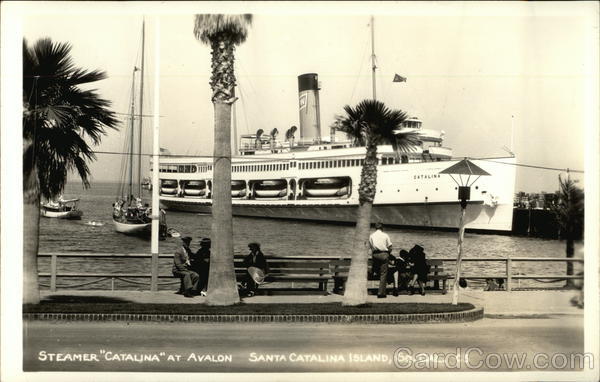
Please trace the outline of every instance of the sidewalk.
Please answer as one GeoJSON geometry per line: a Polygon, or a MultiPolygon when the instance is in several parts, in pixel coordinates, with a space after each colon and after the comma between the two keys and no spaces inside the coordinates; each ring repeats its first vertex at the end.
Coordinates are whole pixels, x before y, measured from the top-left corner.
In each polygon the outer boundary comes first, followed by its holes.
{"type": "MultiPolygon", "coordinates": [[[[532,316],[558,314],[583,315],[583,310],[573,306],[569,301],[579,292],[574,290],[524,291],[498,291],[490,292],[469,289],[460,292],[459,302],[468,302],[484,308],[485,316],[532,316]]],[[[41,300],[47,300],[52,296],[99,296],[119,299],[129,302],[144,304],[152,303],[156,304],[167,303],[190,304],[201,304],[205,302],[205,297],[186,298],[171,291],[162,291],[156,292],[144,291],[64,290],[55,292],[41,291],[41,300]]],[[[258,296],[241,299],[245,303],[333,303],[342,301],[343,296],[332,294],[328,295],[286,295],[258,296]]],[[[452,299],[451,291],[447,294],[432,293],[422,296],[417,294],[412,296],[402,295],[395,297],[390,295],[385,299],[379,299],[373,295],[368,296],[368,303],[405,303],[412,302],[449,303],[452,299]]]]}

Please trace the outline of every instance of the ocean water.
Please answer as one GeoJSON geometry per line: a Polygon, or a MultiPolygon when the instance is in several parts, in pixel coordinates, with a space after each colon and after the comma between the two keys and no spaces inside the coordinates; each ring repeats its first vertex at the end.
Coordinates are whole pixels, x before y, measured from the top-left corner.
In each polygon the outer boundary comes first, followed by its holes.
{"type": "MultiPolygon", "coordinates": [[[[80,197],[79,207],[84,213],[81,221],[41,218],[40,229],[40,252],[125,253],[150,253],[150,240],[127,236],[115,232],[112,223],[112,204],[117,196],[118,184],[110,183],[94,183],[87,191],[78,183],[69,183],[64,194],[65,198],[80,197]],[[104,223],[100,226],[87,225],[90,221],[104,223]]],[[[234,249],[236,254],[246,254],[248,242],[258,241],[265,255],[295,255],[310,256],[350,254],[354,226],[322,223],[254,218],[234,217],[234,249]]],[[[503,258],[509,256],[532,257],[563,257],[565,253],[565,242],[557,240],[501,235],[466,233],[463,248],[463,257],[503,258]]],[[[395,228],[386,229],[392,240],[395,254],[401,249],[410,249],[415,243],[423,246],[428,257],[455,258],[457,253],[457,233],[395,228]]],[[[145,259],[59,259],[58,272],[121,272],[150,273],[150,261],[145,259]]],[[[193,236],[192,248],[196,250],[200,238],[210,236],[211,216],[184,212],[167,211],[167,224],[185,236],[193,236]]],[[[565,274],[566,263],[546,262],[524,263],[513,263],[513,274],[529,274],[542,275],[565,274]]],[[[465,276],[505,274],[504,262],[464,262],[461,270],[465,276]]],[[[181,241],[176,238],[168,238],[159,244],[160,253],[172,253],[181,241]]],[[[563,286],[564,282],[542,283],[531,281],[521,281],[521,286],[529,287],[563,286]]],[[[116,289],[148,289],[147,285],[137,285],[117,281],[116,289]]],[[[161,274],[170,274],[171,261],[164,259],[159,264],[161,274]]],[[[58,279],[59,288],[90,280],[58,279]]],[[[40,272],[49,272],[49,258],[40,258],[40,272]]],[[[90,289],[101,289],[109,287],[108,281],[84,287],[90,289]]],[[[453,273],[454,263],[445,266],[447,272],[453,273]]],[[[160,288],[173,289],[171,281],[160,288]]],[[[144,200],[151,200],[149,192],[145,190],[144,200]]],[[[476,282],[472,282],[472,286],[482,286],[476,282]]]]}

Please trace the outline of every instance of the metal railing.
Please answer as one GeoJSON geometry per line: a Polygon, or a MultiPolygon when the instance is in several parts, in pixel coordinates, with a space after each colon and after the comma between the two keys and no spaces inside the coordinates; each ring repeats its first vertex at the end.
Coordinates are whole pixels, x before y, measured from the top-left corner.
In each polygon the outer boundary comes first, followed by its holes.
{"type": "MultiPolygon", "coordinates": [[[[129,279],[153,279],[175,279],[167,282],[159,283],[157,285],[170,285],[179,284],[179,280],[174,278],[172,274],[128,273],[109,272],[103,273],[93,272],[58,272],[58,258],[114,259],[144,259],[151,260],[152,256],[144,253],[128,254],[86,253],[70,252],[62,253],[38,253],[39,258],[50,258],[50,273],[40,272],[38,277],[50,277],[49,287],[52,292],[57,291],[57,278],[95,278],[96,280],[60,287],[73,288],[97,283],[107,280],[111,280],[111,290],[114,290],[114,281],[118,280],[133,284],[150,286],[150,283],[142,282],[129,279]]],[[[463,258],[461,262],[496,262],[505,263],[501,267],[505,272],[491,275],[476,274],[461,276],[466,279],[504,279],[506,291],[513,290],[513,280],[554,280],[558,281],[570,279],[583,280],[583,274],[572,275],[560,274],[547,275],[549,274],[535,275],[513,274],[513,262],[575,262],[584,263],[583,258],[547,257],[508,257],[489,258],[484,257],[470,258],[463,258]]],[[[340,260],[339,256],[267,256],[267,259],[278,259],[313,260],[317,259],[340,260]]],[[[430,260],[441,260],[445,262],[455,262],[456,258],[447,258],[431,257],[430,260]]],[[[168,253],[160,253],[158,259],[172,259],[174,254],[168,253]]],[[[447,267],[444,271],[450,279],[455,277],[449,272],[447,267]]]]}

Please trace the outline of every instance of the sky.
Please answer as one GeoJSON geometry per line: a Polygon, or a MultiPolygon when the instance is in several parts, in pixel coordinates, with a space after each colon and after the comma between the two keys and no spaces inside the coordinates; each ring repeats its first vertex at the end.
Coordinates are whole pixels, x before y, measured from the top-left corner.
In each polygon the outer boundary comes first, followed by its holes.
{"type": "MultiPolygon", "coordinates": [[[[317,4],[310,7],[278,3],[235,4],[189,3],[164,6],[142,2],[104,5],[69,3],[68,11],[58,3],[47,2],[39,6],[24,6],[20,18],[23,36],[31,43],[43,36],[71,44],[73,60],[82,68],[105,70],[109,78],[93,85],[104,98],[112,101],[115,112],[128,113],[132,71],[140,56],[142,19],[146,20],[144,115],[153,113],[154,76],[157,56],[160,62],[160,145],[175,154],[212,155],[213,127],[213,106],[210,100],[210,48],[197,41],[193,34],[194,13],[218,12],[252,12],[254,17],[247,41],[236,49],[236,74],[239,81],[237,111],[238,135],[276,128],[282,133],[292,125],[298,125],[297,75],[314,72],[319,74],[322,130],[327,131],[335,115],[343,112],[343,106],[371,97],[370,14],[375,16],[375,50],[378,69],[376,78],[378,99],[423,121],[423,128],[445,131],[444,146],[452,148],[456,157],[498,157],[514,151],[519,164],[583,171],[586,128],[598,111],[590,95],[595,49],[592,35],[597,32],[593,8],[583,2],[570,7],[555,3],[490,2],[446,3],[375,3],[369,7],[355,3],[317,4]],[[407,78],[405,83],[392,83],[395,72],[407,78]]],[[[515,191],[536,192],[557,190],[559,172],[518,167],[515,191]]],[[[118,180],[121,155],[98,153],[96,162],[91,164],[93,182],[118,180]]],[[[124,131],[109,131],[96,151],[123,152],[124,131]]],[[[144,152],[151,153],[151,118],[145,124],[144,152]]],[[[583,185],[583,174],[571,173],[583,185]]]]}

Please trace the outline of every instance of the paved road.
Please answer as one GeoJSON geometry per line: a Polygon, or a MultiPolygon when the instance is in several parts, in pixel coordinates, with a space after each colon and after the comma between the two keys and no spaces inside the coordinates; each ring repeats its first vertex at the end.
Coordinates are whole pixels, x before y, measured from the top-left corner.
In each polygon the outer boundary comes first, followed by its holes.
{"type": "MultiPolygon", "coordinates": [[[[267,324],[126,323],[122,322],[87,323],[73,322],[24,322],[24,370],[29,371],[183,371],[187,372],[226,371],[266,372],[335,371],[474,371],[467,365],[482,367],[478,370],[536,370],[533,361],[534,353],[542,352],[549,355],[537,358],[539,367],[550,364],[554,353],[579,353],[583,351],[583,316],[557,316],[547,318],[525,319],[484,319],[473,323],[451,324],[387,325],[267,324]],[[505,359],[498,358],[495,353],[519,354],[526,352],[527,357],[522,367],[510,367],[505,359]],[[402,347],[409,348],[398,352],[394,358],[395,350],[402,347]],[[463,359],[468,352],[469,365],[463,359]]],[[[564,356],[555,357],[555,366],[562,367],[564,356]]]]}

